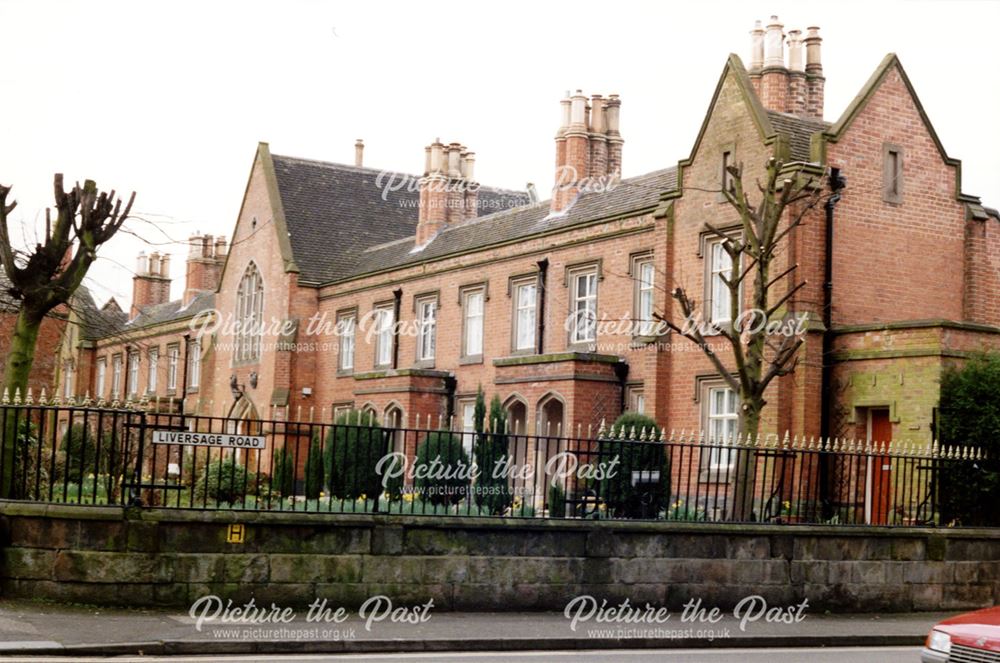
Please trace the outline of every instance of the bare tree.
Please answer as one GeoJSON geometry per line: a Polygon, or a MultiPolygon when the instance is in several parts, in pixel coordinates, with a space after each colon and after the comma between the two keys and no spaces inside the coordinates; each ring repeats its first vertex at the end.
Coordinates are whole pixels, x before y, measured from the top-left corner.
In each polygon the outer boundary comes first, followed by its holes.
{"type": "MultiPolygon", "coordinates": [[[[0,185],[0,261],[9,282],[8,296],[18,303],[18,311],[6,365],[6,386],[12,394],[18,389],[25,393],[34,358],[39,331],[44,318],[54,309],[69,302],[95,259],[98,248],[113,237],[128,217],[135,197],[134,191],[125,206],[112,189],[111,193],[98,191],[95,181],[86,180],[81,188],[78,182],[69,192],[65,191],[62,173],[54,176],[55,222],[51,217],[51,209],[47,211],[44,244],[38,243],[30,253],[18,252],[11,244],[8,221],[17,202],[7,202],[11,187],[0,185]]],[[[4,431],[1,462],[3,472],[0,478],[0,497],[9,497],[12,487],[15,434],[11,431],[4,431]]]]}
{"type": "MultiPolygon", "coordinates": [[[[655,315],[666,327],[695,343],[709,359],[720,375],[739,397],[738,430],[740,439],[755,438],[759,432],[766,391],[774,379],[792,373],[796,368],[798,351],[804,340],[786,310],[786,304],[807,282],[796,278],[797,264],[784,265],[778,259],[783,245],[791,233],[820,201],[822,193],[817,174],[804,164],[787,165],[773,157],[766,163],[766,181],[756,183],[762,197],[755,206],[744,188],[742,164],[729,166],[730,184],[721,192],[740,218],[740,231],[733,233],[724,232],[718,225],[706,224],[706,230],[718,238],[732,265],[729,275],[722,274],[720,278],[728,291],[729,323],[716,325],[711,324],[712,317],[684,287],[678,286],[670,293],[685,322],[678,325],[669,315],[655,315]],[[731,354],[728,362],[710,345],[718,336],[727,341],[731,354]],[[747,309],[742,308],[741,295],[749,281],[751,285],[747,309]]],[[[736,449],[734,492],[731,517],[748,521],[753,516],[753,489],[757,458],[752,450],[741,447],[736,449]]]]}

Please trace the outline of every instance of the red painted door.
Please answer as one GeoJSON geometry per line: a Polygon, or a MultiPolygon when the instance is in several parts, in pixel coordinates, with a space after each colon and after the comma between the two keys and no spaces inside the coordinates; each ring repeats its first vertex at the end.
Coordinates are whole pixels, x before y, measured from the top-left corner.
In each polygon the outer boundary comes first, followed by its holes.
{"type": "MultiPolygon", "coordinates": [[[[870,524],[877,525],[885,525],[889,523],[893,491],[892,478],[892,457],[883,455],[872,455],[870,459],[870,524]]],[[[892,439],[892,426],[890,421],[888,409],[872,409],[870,413],[870,440],[881,448],[883,444],[888,444],[892,439]]]]}

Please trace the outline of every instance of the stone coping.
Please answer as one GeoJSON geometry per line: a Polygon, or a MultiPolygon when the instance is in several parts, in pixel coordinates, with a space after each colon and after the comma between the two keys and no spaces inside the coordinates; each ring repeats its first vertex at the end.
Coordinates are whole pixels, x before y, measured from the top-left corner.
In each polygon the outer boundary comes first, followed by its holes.
{"type": "Polygon", "coordinates": [[[512,366],[573,361],[615,364],[623,362],[622,358],[616,355],[582,352],[563,352],[563,353],[537,354],[497,358],[492,362],[496,366],[512,366]]]}
{"type": "Polygon", "coordinates": [[[0,516],[112,521],[129,520],[152,522],[227,523],[361,527],[371,526],[452,529],[503,529],[553,531],[616,533],[733,535],[752,536],[815,536],[868,537],[886,535],[909,538],[939,537],[944,538],[1000,540],[1000,529],[810,525],[806,524],[780,525],[744,523],[701,524],[697,523],[614,520],[541,519],[488,517],[310,513],[285,511],[232,511],[55,504],[0,500],[0,516]]]}
{"type": "Polygon", "coordinates": [[[835,335],[842,335],[874,331],[905,330],[917,329],[940,328],[995,334],[1000,334],[1000,328],[984,324],[964,321],[957,321],[941,318],[943,319],[933,319],[913,320],[847,325],[835,325],[830,331],[835,335]]]}
{"type": "Polygon", "coordinates": [[[398,369],[384,369],[353,374],[354,379],[358,381],[397,377],[421,377],[444,378],[450,377],[451,373],[448,371],[423,368],[402,368],[398,369]]]}

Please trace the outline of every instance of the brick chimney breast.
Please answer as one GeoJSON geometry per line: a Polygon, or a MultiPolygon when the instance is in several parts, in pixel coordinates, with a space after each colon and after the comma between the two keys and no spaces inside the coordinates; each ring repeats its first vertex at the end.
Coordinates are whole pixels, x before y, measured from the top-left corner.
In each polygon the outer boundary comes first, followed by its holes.
{"type": "Polygon", "coordinates": [[[777,16],[772,16],[765,30],[757,20],[751,33],[751,55],[748,73],[763,106],[769,110],[793,114],[802,117],[822,119],[824,81],[820,56],[820,40],[817,27],[809,27],[804,38],[800,29],[789,30],[786,38],[783,25],[777,16]],[[787,62],[784,50],[786,42],[788,47],[787,62]]]}
{"type": "Polygon", "coordinates": [[[807,27],[807,32],[805,40],[806,62],[805,66],[806,78],[806,106],[805,115],[817,119],[822,119],[824,114],[824,94],[825,80],[821,60],[821,44],[822,40],[819,34],[819,28],[815,26],[807,27]]]}
{"type": "Polygon", "coordinates": [[[800,30],[790,30],[788,41],[788,91],[786,101],[786,111],[802,117],[806,111],[806,79],[803,60],[803,43],[800,30]]]}
{"type": "Polygon", "coordinates": [[[556,167],[551,202],[551,212],[556,213],[565,210],[579,194],[583,182],[589,179],[603,179],[620,175],[622,148],[623,141],[619,132],[620,99],[615,93],[606,98],[598,94],[592,95],[589,101],[580,89],[576,93],[560,102],[560,126],[556,134],[556,167]]]}
{"type": "Polygon", "coordinates": [[[184,305],[188,304],[201,293],[215,291],[218,286],[222,268],[226,257],[226,240],[223,236],[202,235],[196,233],[188,238],[189,250],[186,262],[185,287],[183,298],[184,305]]]}
{"type": "Polygon", "coordinates": [[[785,64],[784,53],[784,38],[783,25],[776,16],[772,16],[766,30],[764,37],[764,65],[761,72],[760,95],[762,104],[768,109],[786,112],[786,103],[788,88],[788,71],[785,64]]]}
{"type": "Polygon", "coordinates": [[[606,131],[606,112],[604,99],[598,94],[594,94],[591,101],[590,144],[590,165],[589,176],[597,178],[605,177],[607,173],[608,156],[608,147],[606,131]]]}
{"type": "Polygon", "coordinates": [[[169,262],[169,254],[161,254],[157,252],[153,252],[147,256],[144,251],[137,255],[136,270],[133,280],[133,291],[130,318],[134,318],[145,308],[169,302],[170,289],[169,262]]]}
{"type": "Polygon", "coordinates": [[[478,186],[474,181],[475,154],[456,141],[445,146],[438,138],[431,145],[425,148],[425,172],[419,183],[419,208],[415,242],[417,246],[424,246],[434,238],[447,224],[460,222],[478,216],[478,186]]]}

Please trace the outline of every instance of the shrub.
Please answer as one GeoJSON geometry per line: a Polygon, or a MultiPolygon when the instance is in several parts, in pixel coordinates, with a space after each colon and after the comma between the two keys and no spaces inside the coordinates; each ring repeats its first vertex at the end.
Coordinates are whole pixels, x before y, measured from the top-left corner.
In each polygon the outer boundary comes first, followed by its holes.
{"type": "Polygon", "coordinates": [[[637,438],[645,427],[649,443],[631,440],[603,439],[599,442],[600,462],[609,463],[616,457],[619,461],[613,475],[602,480],[600,487],[600,497],[606,504],[611,516],[628,518],[655,517],[665,507],[670,494],[670,459],[668,449],[658,441],[660,431],[654,420],[641,414],[623,413],[615,422],[611,430],[616,431],[624,427],[627,438],[634,426],[637,438]],[[644,480],[637,487],[632,484],[633,472],[660,472],[657,479],[644,480]]]}
{"type": "Polygon", "coordinates": [[[305,494],[307,499],[318,499],[324,483],[323,457],[319,435],[317,434],[313,438],[310,444],[305,466],[305,494]]]}
{"type": "Polygon", "coordinates": [[[549,485],[547,500],[549,517],[554,518],[564,518],[566,510],[566,499],[565,492],[562,486],[558,483],[553,482],[549,485]]]}
{"type": "Polygon", "coordinates": [[[293,455],[286,446],[283,446],[275,453],[274,464],[270,485],[272,490],[278,493],[282,496],[290,496],[294,494],[295,466],[293,455]]]}
{"type": "Polygon", "coordinates": [[[51,459],[51,453],[39,439],[37,427],[28,420],[19,420],[17,428],[17,434],[15,444],[13,483],[12,487],[14,499],[42,499],[47,493],[49,486],[49,470],[51,459]]]}
{"type": "Polygon", "coordinates": [[[992,507],[1000,502],[1000,353],[985,353],[972,359],[963,366],[946,371],[942,378],[939,411],[939,437],[942,444],[978,447],[987,454],[987,461],[941,460],[936,477],[939,488],[940,515],[942,524],[956,523],[965,526],[1000,526],[1000,511],[992,507]]]}
{"type": "Polygon", "coordinates": [[[248,493],[252,492],[256,488],[257,476],[243,465],[230,457],[223,460],[216,460],[201,469],[195,485],[195,495],[198,500],[213,500],[219,503],[234,503],[243,501],[248,493]]]}
{"type": "Polygon", "coordinates": [[[418,446],[414,470],[416,491],[427,501],[433,504],[458,504],[465,496],[469,483],[468,473],[469,459],[461,443],[460,437],[448,431],[429,432],[424,441],[418,446]]]}
{"type": "Polygon", "coordinates": [[[378,462],[389,450],[389,439],[378,423],[356,410],[339,415],[333,427],[328,431],[324,456],[325,473],[331,494],[339,498],[353,499],[362,494],[371,497],[383,493],[381,477],[376,470],[378,462]]]}
{"type": "Polygon", "coordinates": [[[97,439],[93,432],[83,423],[72,425],[64,434],[60,444],[60,450],[64,459],[62,464],[62,478],[71,483],[77,483],[88,474],[95,474],[99,472],[97,457],[97,439]]]}
{"type": "MultiPolygon", "coordinates": [[[[490,419],[492,430],[489,434],[483,432],[483,423],[477,418],[476,425],[477,434],[474,451],[475,460],[479,470],[476,489],[476,504],[494,514],[503,513],[512,504],[512,496],[508,483],[508,478],[500,471],[509,452],[509,439],[507,435],[507,417],[498,396],[494,395],[490,407],[490,419]]],[[[478,395],[476,411],[478,415],[482,392],[478,395]]],[[[482,412],[485,414],[485,403],[482,412]]]]}

